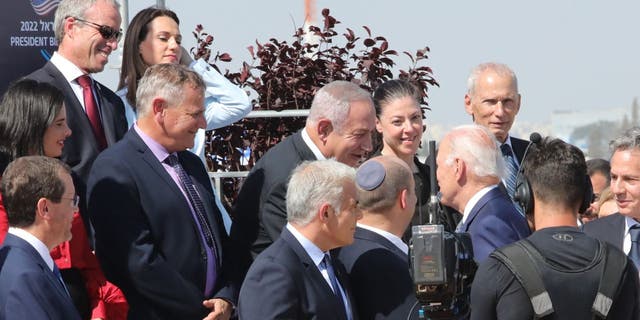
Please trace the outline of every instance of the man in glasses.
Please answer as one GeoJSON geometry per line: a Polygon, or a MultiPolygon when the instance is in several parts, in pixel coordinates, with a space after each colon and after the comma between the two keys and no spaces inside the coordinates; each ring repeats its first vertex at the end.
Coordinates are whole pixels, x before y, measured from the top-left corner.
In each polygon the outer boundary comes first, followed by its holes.
{"type": "MultiPolygon", "coordinates": [[[[54,24],[55,36],[59,46],[50,61],[27,77],[39,81],[49,83],[59,88],[65,96],[67,122],[73,134],[66,140],[61,159],[72,168],[74,182],[81,199],[79,209],[87,234],[92,243],[93,234],[86,208],[86,182],[93,162],[99,153],[107,147],[112,145],[123,137],[127,130],[127,125],[122,101],[115,93],[92,78],[91,74],[101,72],[108,61],[109,55],[117,48],[120,31],[121,18],[119,12],[119,4],[114,0],[61,0],[55,13],[54,24]]],[[[82,268],[82,261],[70,260],[71,268],[62,270],[68,285],[79,290],[70,290],[78,307],[87,308],[87,302],[85,286],[77,268],[82,268]]],[[[81,237],[74,237],[68,248],[79,247],[74,242],[80,241],[81,237]]]]}
{"type": "Polygon", "coordinates": [[[68,166],[56,159],[42,156],[32,156],[15,159],[5,170],[0,187],[10,226],[8,234],[0,250],[0,319],[81,319],[61,278],[60,273],[49,253],[51,249],[71,238],[71,224],[74,212],[77,208],[77,198],[68,166]]]}

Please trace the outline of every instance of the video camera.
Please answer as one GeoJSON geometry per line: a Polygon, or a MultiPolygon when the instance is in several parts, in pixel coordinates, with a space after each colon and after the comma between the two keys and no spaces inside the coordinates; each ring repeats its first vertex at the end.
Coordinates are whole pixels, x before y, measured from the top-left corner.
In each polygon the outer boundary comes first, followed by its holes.
{"type": "Polygon", "coordinates": [[[443,225],[437,223],[436,217],[442,216],[442,207],[439,202],[437,191],[435,152],[435,141],[429,141],[431,190],[429,206],[429,224],[412,226],[411,264],[416,296],[421,308],[419,313],[425,313],[429,319],[459,319],[467,317],[470,310],[469,305],[471,286],[477,266],[474,260],[471,239],[468,233],[458,233],[446,231],[443,225]]]}

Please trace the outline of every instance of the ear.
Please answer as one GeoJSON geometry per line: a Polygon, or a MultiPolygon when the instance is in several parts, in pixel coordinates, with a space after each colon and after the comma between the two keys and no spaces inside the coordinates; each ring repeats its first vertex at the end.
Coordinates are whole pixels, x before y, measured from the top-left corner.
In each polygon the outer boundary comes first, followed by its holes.
{"type": "Polygon", "coordinates": [[[380,121],[380,120],[377,116],[376,118],[376,128],[377,132],[382,133],[382,127],[380,121]]]}
{"type": "Polygon", "coordinates": [[[521,102],[521,96],[519,93],[517,96],[517,101],[515,114],[518,114],[520,108],[521,102]]]}
{"type": "Polygon", "coordinates": [[[402,209],[406,209],[408,207],[407,198],[408,191],[407,189],[403,189],[399,194],[399,198],[400,206],[402,209]]]}
{"type": "Polygon", "coordinates": [[[471,96],[467,93],[464,98],[465,110],[469,115],[473,116],[473,109],[471,103],[471,96]]]}
{"type": "Polygon", "coordinates": [[[456,158],[453,165],[454,165],[455,169],[455,177],[457,181],[459,181],[465,176],[466,172],[466,164],[462,159],[458,158],[456,158]]]}
{"type": "Polygon", "coordinates": [[[64,19],[63,24],[63,28],[64,36],[68,36],[72,38],[73,38],[74,34],[74,27],[73,29],[76,20],[75,19],[74,17],[68,17],[64,19]]]}
{"type": "Polygon", "coordinates": [[[330,214],[332,214],[333,209],[330,204],[326,203],[325,203],[318,209],[317,216],[318,220],[324,224],[329,222],[330,214]]]}
{"type": "Polygon", "coordinates": [[[160,115],[164,117],[167,104],[165,100],[161,98],[157,97],[153,99],[152,104],[153,114],[160,115]]]}
{"type": "Polygon", "coordinates": [[[49,201],[45,198],[40,198],[36,204],[36,210],[35,214],[36,216],[36,220],[48,220],[50,216],[49,210],[48,205],[49,207],[49,201]]]}
{"type": "Polygon", "coordinates": [[[324,145],[327,141],[329,136],[333,131],[334,129],[332,124],[330,120],[328,119],[322,119],[320,120],[319,120],[316,126],[317,132],[317,134],[321,142],[322,141],[324,145]]]}

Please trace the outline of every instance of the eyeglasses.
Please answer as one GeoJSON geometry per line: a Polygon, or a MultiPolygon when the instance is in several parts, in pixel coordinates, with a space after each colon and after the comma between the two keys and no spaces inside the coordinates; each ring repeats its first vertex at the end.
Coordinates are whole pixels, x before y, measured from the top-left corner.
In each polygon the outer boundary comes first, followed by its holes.
{"type": "Polygon", "coordinates": [[[121,29],[117,30],[109,26],[97,24],[86,20],[75,17],[72,17],[76,20],[89,25],[97,30],[104,40],[115,40],[116,42],[120,41],[123,34],[121,29]]]}
{"type": "Polygon", "coordinates": [[[72,206],[76,208],[78,208],[79,203],[80,199],[79,195],[74,195],[74,197],[73,198],[65,197],[61,197],[61,199],[73,200],[72,201],[72,206]]]}

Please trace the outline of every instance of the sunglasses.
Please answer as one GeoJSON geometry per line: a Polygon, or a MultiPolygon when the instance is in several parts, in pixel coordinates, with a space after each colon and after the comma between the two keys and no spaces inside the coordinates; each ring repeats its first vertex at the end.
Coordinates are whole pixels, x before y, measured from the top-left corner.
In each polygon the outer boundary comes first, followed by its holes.
{"type": "Polygon", "coordinates": [[[119,42],[123,34],[121,29],[117,30],[109,26],[97,24],[80,18],[74,17],[74,19],[78,21],[86,24],[96,29],[104,40],[114,40],[117,42],[119,42]]]}

